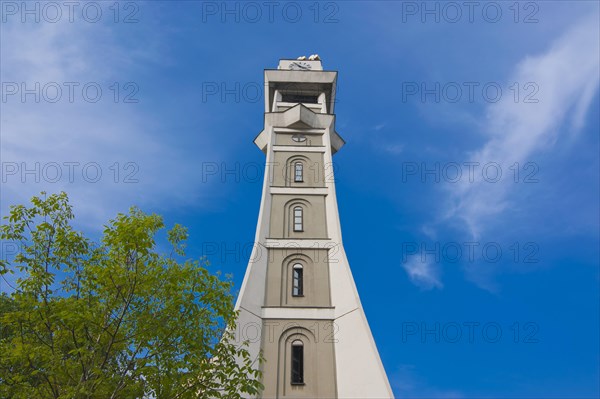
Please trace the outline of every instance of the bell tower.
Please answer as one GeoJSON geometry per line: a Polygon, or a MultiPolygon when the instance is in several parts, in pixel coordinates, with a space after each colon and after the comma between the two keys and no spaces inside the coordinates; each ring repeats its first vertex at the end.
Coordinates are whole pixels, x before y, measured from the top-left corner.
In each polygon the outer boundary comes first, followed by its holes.
{"type": "Polygon", "coordinates": [[[346,143],[335,130],[335,104],[337,72],[323,70],[319,56],[280,61],[278,68],[265,70],[265,103],[264,128],[253,141],[266,156],[266,166],[255,243],[236,305],[240,313],[236,330],[237,340],[250,342],[250,351],[253,356],[263,355],[263,398],[389,398],[393,395],[362,307],[343,247],[333,174],[332,156],[346,143]]]}

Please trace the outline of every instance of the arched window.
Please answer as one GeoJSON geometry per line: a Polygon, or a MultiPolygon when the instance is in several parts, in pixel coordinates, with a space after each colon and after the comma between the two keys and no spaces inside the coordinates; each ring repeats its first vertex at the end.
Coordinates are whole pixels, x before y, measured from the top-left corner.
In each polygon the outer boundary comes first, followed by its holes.
{"type": "Polygon", "coordinates": [[[303,268],[301,264],[294,264],[292,272],[292,296],[303,296],[303,268]]]}
{"type": "Polygon", "coordinates": [[[294,165],[294,181],[297,182],[303,182],[303,166],[302,162],[296,162],[294,165]]]}
{"type": "Polygon", "coordinates": [[[303,342],[299,340],[294,340],[291,345],[291,384],[304,384],[304,347],[303,342]]]}
{"type": "Polygon", "coordinates": [[[303,230],[303,211],[302,207],[298,206],[297,206],[293,208],[294,218],[294,231],[297,232],[302,232],[303,230]]]}

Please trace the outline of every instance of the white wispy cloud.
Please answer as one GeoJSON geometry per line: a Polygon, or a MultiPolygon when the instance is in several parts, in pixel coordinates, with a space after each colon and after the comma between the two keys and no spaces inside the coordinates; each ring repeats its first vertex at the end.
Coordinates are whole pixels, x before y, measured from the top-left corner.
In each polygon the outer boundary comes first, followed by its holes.
{"type": "Polygon", "coordinates": [[[430,260],[424,259],[419,255],[414,255],[407,258],[407,261],[402,263],[402,265],[412,283],[425,290],[430,290],[434,288],[444,288],[440,278],[440,271],[439,266],[435,264],[430,260]]]}
{"type": "MultiPolygon", "coordinates": [[[[135,40],[122,40],[122,32],[116,33],[110,24],[90,24],[83,21],[51,23],[23,24],[16,20],[3,25],[2,50],[2,80],[4,85],[13,83],[19,86],[19,93],[6,98],[2,105],[1,138],[2,175],[1,212],[5,216],[10,204],[23,203],[42,190],[49,192],[67,191],[74,205],[79,223],[95,228],[119,211],[126,211],[130,205],[149,206],[188,204],[198,200],[200,184],[189,184],[201,181],[201,168],[189,166],[206,154],[216,157],[212,148],[200,148],[194,153],[180,144],[182,139],[171,132],[172,121],[165,119],[168,113],[152,112],[145,96],[149,89],[135,79],[151,64],[160,69],[161,56],[156,49],[160,47],[153,35],[146,36],[143,32],[152,31],[151,26],[131,26],[132,32],[145,37],[142,49],[135,40]],[[102,89],[102,95],[97,102],[85,101],[83,87],[89,83],[102,89]],[[31,93],[22,101],[21,84],[42,94],[38,101],[31,93]],[[47,101],[57,95],[52,86],[61,88],[62,95],[57,102],[47,101]],[[73,101],[69,100],[69,89],[65,82],[74,82],[73,101]],[[123,97],[131,93],[138,103],[125,103],[123,97]],[[60,178],[53,182],[59,165],[60,178]],[[115,101],[116,89],[120,92],[115,101]]],[[[89,92],[90,96],[96,95],[93,88],[89,92]]]]}
{"type": "Polygon", "coordinates": [[[583,128],[590,104],[598,90],[599,78],[599,28],[596,15],[591,15],[576,22],[571,29],[555,40],[545,53],[525,57],[516,67],[510,81],[518,82],[522,87],[528,83],[532,83],[527,92],[532,94],[536,86],[540,90],[530,98],[539,102],[524,102],[525,95],[522,91],[516,103],[513,95],[505,95],[497,102],[489,106],[482,126],[486,126],[487,141],[478,149],[468,154],[468,158],[483,165],[495,161],[503,171],[505,177],[493,185],[481,179],[471,182],[464,178],[457,184],[448,184],[446,188],[451,198],[451,206],[445,211],[445,218],[461,220],[473,238],[478,238],[487,227],[511,205],[511,191],[515,186],[508,175],[510,166],[517,162],[522,165],[528,162],[539,152],[551,152],[554,145],[563,136],[583,128]]]}
{"type": "Polygon", "coordinates": [[[400,364],[398,368],[390,374],[390,382],[397,396],[403,398],[419,398],[428,399],[432,398],[445,399],[453,399],[466,398],[465,394],[459,391],[450,389],[442,389],[431,385],[421,376],[417,374],[416,366],[411,364],[400,364]]]}
{"type": "Polygon", "coordinates": [[[384,151],[393,155],[397,155],[403,152],[405,147],[403,144],[393,143],[389,143],[391,144],[384,145],[380,148],[384,151]]]}

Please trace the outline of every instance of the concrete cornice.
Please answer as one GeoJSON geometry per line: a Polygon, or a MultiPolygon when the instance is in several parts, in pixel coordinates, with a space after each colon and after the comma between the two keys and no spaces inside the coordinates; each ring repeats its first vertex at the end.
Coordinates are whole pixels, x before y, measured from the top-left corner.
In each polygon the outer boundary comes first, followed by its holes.
{"type": "Polygon", "coordinates": [[[320,113],[316,113],[312,110],[301,103],[299,103],[294,106],[282,112],[273,112],[265,113],[265,123],[274,127],[301,128],[320,128],[324,129],[329,128],[333,125],[336,115],[320,113]]]}
{"type": "Polygon", "coordinates": [[[320,71],[314,70],[308,71],[273,69],[265,69],[264,71],[265,83],[295,83],[300,84],[304,83],[311,84],[334,84],[337,79],[338,71],[320,71]]]}
{"type": "Polygon", "coordinates": [[[342,244],[340,242],[336,242],[330,239],[286,239],[272,238],[268,238],[261,244],[267,248],[274,248],[307,249],[331,249],[342,244]]]}
{"type": "Polygon", "coordinates": [[[285,152],[294,152],[298,153],[307,152],[313,152],[324,153],[327,149],[323,146],[290,146],[274,145],[273,147],[273,151],[278,152],[276,151],[285,152]]]}
{"type": "MultiPolygon", "coordinates": [[[[316,113],[304,105],[300,103],[282,112],[269,112],[264,114],[264,127],[269,126],[275,128],[306,129],[328,129],[331,133],[331,145],[333,153],[337,152],[345,143],[339,134],[334,130],[335,122],[335,115],[329,114],[316,113]]],[[[254,142],[260,150],[266,153],[266,148],[269,143],[269,139],[267,136],[267,130],[263,129],[255,139],[254,142]]]]}
{"type": "Polygon", "coordinates": [[[312,307],[308,308],[296,307],[262,307],[262,319],[305,319],[328,320],[333,320],[335,315],[334,312],[334,308],[318,308],[312,307]]]}
{"type": "Polygon", "coordinates": [[[271,186],[270,189],[271,194],[285,194],[301,196],[304,195],[316,195],[325,196],[329,194],[329,189],[325,187],[322,188],[318,187],[275,187],[271,186]]]}

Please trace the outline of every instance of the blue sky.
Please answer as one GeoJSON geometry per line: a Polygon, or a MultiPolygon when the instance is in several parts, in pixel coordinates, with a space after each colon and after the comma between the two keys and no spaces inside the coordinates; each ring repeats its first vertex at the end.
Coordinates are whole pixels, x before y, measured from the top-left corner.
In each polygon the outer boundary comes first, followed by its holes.
{"type": "Polygon", "coordinates": [[[0,44],[2,189],[0,210],[4,216],[10,204],[22,203],[41,191],[67,191],[75,207],[79,228],[96,236],[105,221],[134,204],[190,228],[190,256],[207,255],[214,269],[233,274],[239,289],[254,237],[260,201],[264,155],[251,143],[263,124],[262,70],[276,67],[279,59],[319,53],[326,69],[338,71],[337,130],[348,144],[334,157],[338,201],[345,247],[365,311],[395,394],[399,397],[438,398],[591,398],[599,396],[599,42],[599,8],[594,1],[474,2],[471,9],[462,2],[250,2],[153,1],[136,3],[78,2],[72,10],[29,1],[33,14],[26,13],[21,2],[3,2],[0,44]]]}

